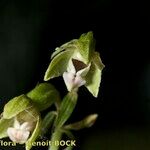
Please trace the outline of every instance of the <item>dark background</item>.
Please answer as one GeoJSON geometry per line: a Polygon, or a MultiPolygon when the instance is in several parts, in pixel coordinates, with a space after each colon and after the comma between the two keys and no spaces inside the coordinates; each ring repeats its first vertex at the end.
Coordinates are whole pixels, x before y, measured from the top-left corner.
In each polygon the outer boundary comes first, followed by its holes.
{"type": "MultiPolygon", "coordinates": [[[[100,52],[102,60],[106,67],[103,71],[101,86],[98,99],[93,98],[83,86],[80,91],[80,98],[78,102],[76,111],[73,115],[75,121],[81,119],[86,115],[96,112],[99,113],[99,118],[94,127],[89,129],[85,129],[79,132],[75,133],[79,147],[76,149],[87,150],[148,150],[150,147],[150,64],[149,49],[149,28],[150,24],[149,9],[148,5],[145,1],[141,1],[139,6],[126,2],[115,3],[110,0],[93,0],[89,2],[85,0],[79,1],[38,0],[29,0],[23,1],[17,0],[13,1],[9,0],[1,0],[0,3],[0,107],[1,111],[6,102],[13,97],[27,92],[35,86],[37,82],[42,82],[45,71],[50,61],[50,56],[54,48],[72,39],[77,38],[83,33],[92,30],[97,43],[96,50],[100,52]]],[[[52,81],[58,89],[64,91],[65,87],[61,78],[52,81]]],[[[62,96],[65,95],[63,91],[62,96]]]]}

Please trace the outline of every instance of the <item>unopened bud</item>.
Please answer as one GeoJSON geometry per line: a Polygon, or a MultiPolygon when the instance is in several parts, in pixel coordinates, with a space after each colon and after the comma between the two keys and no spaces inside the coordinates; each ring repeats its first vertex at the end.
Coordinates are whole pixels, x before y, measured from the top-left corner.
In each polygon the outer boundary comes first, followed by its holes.
{"type": "Polygon", "coordinates": [[[92,127],[90,126],[94,125],[95,121],[97,120],[98,114],[93,114],[89,115],[89,116],[85,118],[84,123],[86,127],[92,127]]]}
{"type": "Polygon", "coordinates": [[[65,129],[74,130],[79,130],[84,128],[88,128],[92,126],[92,124],[93,126],[98,116],[98,114],[92,114],[88,116],[82,120],[78,122],[76,122],[72,124],[67,125],[64,127],[65,129]]]}

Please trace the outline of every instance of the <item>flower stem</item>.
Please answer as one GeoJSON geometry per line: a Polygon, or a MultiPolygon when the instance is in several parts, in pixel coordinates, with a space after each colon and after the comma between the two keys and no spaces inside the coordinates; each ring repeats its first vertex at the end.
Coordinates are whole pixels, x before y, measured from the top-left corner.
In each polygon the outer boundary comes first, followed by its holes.
{"type": "Polygon", "coordinates": [[[54,133],[52,134],[51,141],[52,144],[51,145],[49,148],[49,150],[58,150],[59,148],[59,143],[61,139],[62,135],[62,133],[60,129],[56,129],[54,133]]]}

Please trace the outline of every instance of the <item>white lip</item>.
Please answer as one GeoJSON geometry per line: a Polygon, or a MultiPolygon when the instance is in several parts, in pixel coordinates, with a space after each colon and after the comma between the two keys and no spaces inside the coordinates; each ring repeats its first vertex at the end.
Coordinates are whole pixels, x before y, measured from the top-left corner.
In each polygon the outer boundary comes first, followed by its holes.
{"type": "Polygon", "coordinates": [[[23,130],[12,128],[8,128],[7,133],[9,137],[12,141],[17,143],[22,144],[26,142],[30,134],[30,132],[25,130],[23,130]]]}
{"type": "Polygon", "coordinates": [[[10,139],[14,142],[21,144],[25,143],[28,139],[29,137],[32,126],[27,122],[25,122],[22,124],[20,124],[17,120],[16,118],[14,121],[14,127],[10,127],[7,129],[7,133],[10,139]]]}
{"type": "Polygon", "coordinates": [[[85,82],[84,78],[87,74],[90,68],[91,64],[87,65],[85,65],[86,67],[80,70],[76,71],[76,69],[74,69],[78,66],[75,67],[73,61],[71,61],[75,58],[71,59],[70,59],[68,67],[66,72],[63,73],[63,78],[65,83],[68,90],[68,91],[72,91],[71,90],[76,88],[77,89],[86,83],[86,80],[85,82]]]}

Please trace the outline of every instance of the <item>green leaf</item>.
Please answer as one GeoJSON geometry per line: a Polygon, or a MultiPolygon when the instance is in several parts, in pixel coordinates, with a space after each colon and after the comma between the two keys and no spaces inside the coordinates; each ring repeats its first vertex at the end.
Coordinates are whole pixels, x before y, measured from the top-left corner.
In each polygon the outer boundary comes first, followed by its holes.
{"type": "Polygon", "coordinates": [[[78,96],[76,92],[74,91],[70,92],[64,97],[64,98],[60,106],[60,111],[59,109],[58,115],[56,119],[55,124],[56,128],[59,128],[63,126],[64,124],[68,119],[71,115],[76,105],[78,96]]]}
{"type": "Polygon", "coordinates": [[[44,79],[46,81],[47,81],[52,78],[60,76],[67,70],[68,65],[70,58],[71,60],[71,56],[73,56],[74,52],[74,50],[67,50],[65,51],[64,51],[60,53],[52,59],[52,60],[45,74],[44,79]]]}
{"type": "Polygon", "coordinates": [[[41,120],[39,115],[37,118],[37,121],[36,126],[31,136],[28,140],[25,145],[26,145],[26,150],[30,150],[32,147],[32,143],[35,142],[35,141],[39,135],[41,130],[41,120]]]}
{"type": "Polygon", "coordinates": [[[7,132],[8,127],[11,127],[12,126],[14,121],[12,120],[14,119],[4,119],[3,116],[0,120],[0,139],[7,137],[8,137],[7,132]]]}
{"type": "Polygon", "coordinates": [[[32,101],[37,108],[41,111],[46,109],[52,105],[55,101],[59,101],[57,100],[61,98],[59,98],[59,94],[58,92],[52,84],[46,83],[43,83],[39,84],[32,90],[28,93],[27,94],[27,95],[32,101]]]}
{"type": "Polygon", "coordinates": [[[91,66],[89,71],[85,78],[86,82],[86,85],[85,85],[90,92],[91,92],[94,97],[97,97],[98,95],[100,84],[101,80],[102,70],[100,70],[98,66],[93,63],[91,63],[91,66]]]}
{"type": "Polygon", "coordinates": [[[41,136],[45,136],[43,135],[47,133],[45,132],[49,131],[47,130],[52,127],[53,123],[57,113],[54,111],[50,111],[52,112],[47,113],[42,122],[42,123],[41,127],[42,125],[41,132],[41,136]]]}
{"type": "Polygon", "coordinates": [[[93,32],[89,31],[91,32],[86,33],[81,35],[78,41],[78,45],[79,51],[82,56],[84,59],[86,64],[88,64],[91,60],[92,53],[94,52],[95,48],[95,41],[93,37],[93,32]]]}
{"type": "Polygon", "coordinates": [[[25,95],[21,95],[21,96],[16,97],[9,101],[4,107],[3,117],[6,119],[9,119],[15,116],[24,110],[30,107],[31,105],[30,99],[26,96],[25,95]]]}

